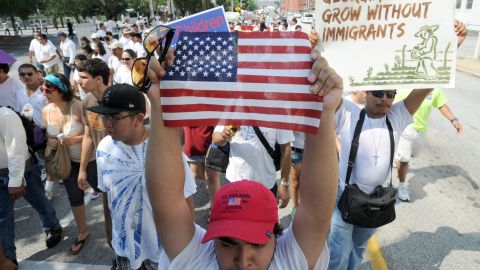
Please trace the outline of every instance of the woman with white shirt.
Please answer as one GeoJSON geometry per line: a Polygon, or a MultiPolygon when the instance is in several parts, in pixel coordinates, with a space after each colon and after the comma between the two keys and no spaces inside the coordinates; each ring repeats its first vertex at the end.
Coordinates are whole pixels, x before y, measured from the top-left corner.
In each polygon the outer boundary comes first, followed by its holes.
{"type": "Polygon", "coordinates": [[[128,84],[133,85],[131,77],[131,72],[133,65],[134,62],[137,56],[137,54],[131,49],[127,49],[123,51],[121,61],[122,63],[115,73],[114,76],[113,80],[113,84],[119,84],[124,83],[128,84]]]}
{"type": "Polygon", "coordinates": [[[109,50],[105,49],[104,43],[99,40],[96,40],[92,45],[93,52],[92,59],[98,58],[102,60],[106,63],[108,63],[108,60],[110,56],[109,50]]]}

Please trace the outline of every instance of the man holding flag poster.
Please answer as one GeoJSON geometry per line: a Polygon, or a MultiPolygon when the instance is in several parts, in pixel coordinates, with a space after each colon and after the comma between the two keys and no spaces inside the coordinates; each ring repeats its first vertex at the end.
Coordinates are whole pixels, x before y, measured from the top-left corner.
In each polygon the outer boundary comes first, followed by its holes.
{"type": "MultiPolygon", "coordinates": [[[[335,199],[338,166],[335,147],[334,116],[341,97],[343,82],[317,50],[310,56],[317,61],[312,66],[310,58],[303,60],[310,63],[304,80],[314,86],[308,85],[306,90],[315,94],[308,93],[298,94],[302,100],[298,101],[297,106],[309,104],[309,99],[316,101],[319,96],[323,96],[322,113],[309,117],[321,122],[317,135],[307,135],[306,150],[303,163],[302,184],[300,191],[302,202],[299,206],[292,226],[283,233],[279,226],[276,202],[272,193],[262,185],[254,181],[240,181],[226,185],[217,192],[213,204],[208,232],[195,225],[187,205],[180,198],[183,181],[183,172],[180,168],[181,164],[181,148],[178,130],[166,126],[169,122],[166,118],[165,109],[172,110],[163,100],[169,96],[169,90],[163,88],[164,80],[159,90],[158,80],[169,72],[154,62],[148,74],[153,83],[148,93],[152,106],[152,126],[147,155],[146,171],[147,183],[157,230],[164,247],[159,264],[160,269],[228,269],[232,268],[287,269],[326,269],[328,262],[328,251],[325,240],[335,199]]],[[[174,64],[173,55],[169,55],[166,62],[170,65],[174,64]]],[[[223,117],[217,112],[217,120],[223,117]]],[[[273,124],[281,123],[277,118],[273,124]]],[[[182,55],[177,54],[175,61],[182,55]]]]}

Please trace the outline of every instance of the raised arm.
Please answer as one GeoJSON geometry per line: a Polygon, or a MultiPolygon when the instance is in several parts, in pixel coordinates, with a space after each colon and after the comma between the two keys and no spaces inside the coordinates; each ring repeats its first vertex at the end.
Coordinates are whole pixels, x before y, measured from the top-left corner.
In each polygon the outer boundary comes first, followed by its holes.
{"type": "Polygon", "coordinates": [[[449,120],[458,133],[456,134],[460,134],[462,132],[463,128],[462,124],[460,122],[451,111],[447,104],[445,104],[439,108],[439,110],[444,117],[449,120]]]}
{"type": "Polygon", "coordinates": [[[414,90],[405,98],[404,103],[405,106],[411,115],[413,115],[421,105],[425,98],[433,89],[416,89],[418,90],[414,90]]]}
{"type": "Polygon", "coordinates": [[[323,107],[319,129],[317,135],[307,134],[302,169],[300,192],[301,203],[300,203],[293,221],[293,231],[295,238],[306,257],[310,269],[313,268],[323,248],[329,228],[331,218],[335,204],[338,184],[338,164],[335,140],[334,118],[336,109],[341,99],[343,87],[342,79],[328,65],[325,59],[320,56],[318,51],[314,51],[316,61],[312,69],[314,75],[308,79],[315,83],[312,87],[312,92],[324,96],[323,107]]]}
{"type": "MultiPolygon", "coordinates": [[[[161,107],[159,90],[159,78],[165,74],[163,69],[156,61],[156,66],[152,67],[156,74],[149,70],[149,76],[152,81],[152,86],[148,93],[151,105],[151,129],[146,159],[146,177],[149,196],[153,211],[156,228],[164,249],[171,261],[186,247],[193,237],[195,232],[194,221],[187,203],[184,197],[184,170],[182,158],[182,151],[180,141],[180,129],[176,128],[169,128],[164,126],[161,107]]],[[[172,50],[167,58],[171,65],[173,61],[173,52],[172,50]]]]}

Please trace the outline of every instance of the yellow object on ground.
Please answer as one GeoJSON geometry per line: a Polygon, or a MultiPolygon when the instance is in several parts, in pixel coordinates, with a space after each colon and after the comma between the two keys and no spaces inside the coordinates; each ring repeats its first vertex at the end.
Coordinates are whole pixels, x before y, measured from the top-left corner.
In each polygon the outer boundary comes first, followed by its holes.
{"type": "Polygon", "coordinates": [[[387,270],[388,268],[386,262],[384,258],[378,242],[375,235],[373,235],[369,240],[367,246],[367,253],[371,260],[372,268],[374,270],[387,270]]]}

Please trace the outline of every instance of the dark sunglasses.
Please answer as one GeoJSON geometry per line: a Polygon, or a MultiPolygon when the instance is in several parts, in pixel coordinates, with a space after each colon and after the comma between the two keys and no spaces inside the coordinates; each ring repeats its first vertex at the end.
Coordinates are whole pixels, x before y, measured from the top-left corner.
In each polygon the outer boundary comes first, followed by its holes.
{"type": "Polygon", "coordinates": [[[374,97],[379,98],[383,98],[386,93],[386,97],[390,99],[394,98],[396,94],[396,91],[380,90],[373,90],[375,91],[371,91],[371,93],[374,97]]]}
{"type": "Polygon", "coordinates": [[[21,77],[31,77],[35,74],[32,72],[20,72],[19,75],[21,77]]]}
{"type": "Polygon", "coordinates": [[[124,115],[124,116],[116,114],[101,114],[99,115],[104,121],[117,122],[127,118],[130,117],[134,116],[136,114],[129,113],[131,114],[124,115]]]}
{"type": "Polygon", "coordinates": [[[167,27],[169,26],[159,25],[150,31],[145,37],[143,43],[144,48],[147,53],[147,57],[137,58],[133,64],[132,71],[132,81],[135,86],[142,92],[147,93],[151,85],[151,81],[147,78],[147,73],[150,60],[156,51],[158,55],[158,60],[160,63],[164,60],[169,48],[175,32],[175,28],[167,27]]]}
{"type": "Polygon", "coordinates": [[[59,91],[55,88],[51,88],[45,87],[42,86],[41,90],[43,90],[41,91],[47,94],[50,94],[55,91],[59,91]]]}

